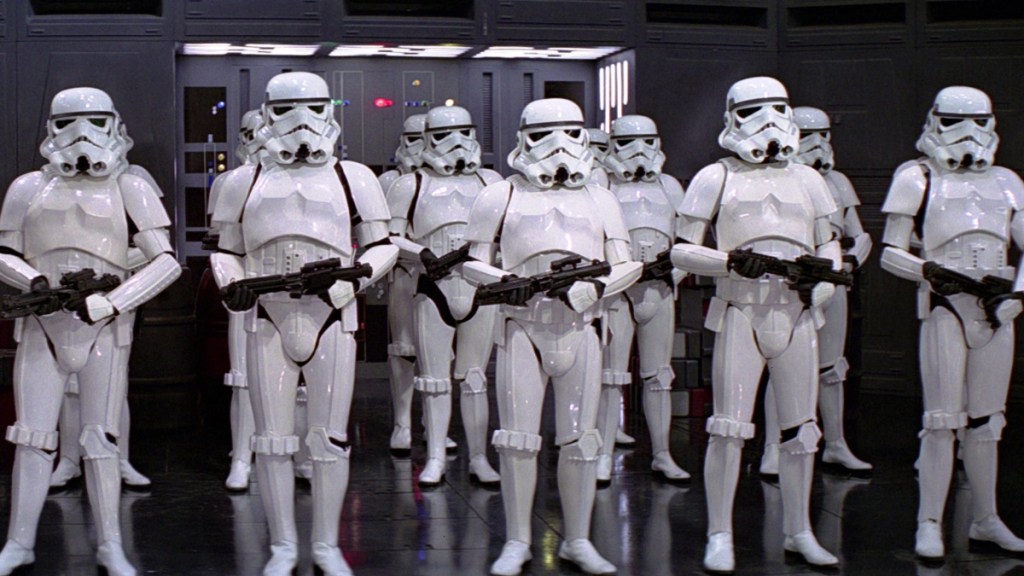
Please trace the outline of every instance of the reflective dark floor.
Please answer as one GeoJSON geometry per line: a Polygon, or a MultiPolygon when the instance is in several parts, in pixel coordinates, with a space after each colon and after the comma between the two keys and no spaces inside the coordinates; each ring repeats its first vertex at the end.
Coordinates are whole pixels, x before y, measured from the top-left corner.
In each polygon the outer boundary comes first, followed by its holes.
{"type": "MultiPolygon", "coordinates": [[[[445,484],[432,491],[420,491],[415,481],[425,457],[420,445],[407,460],[389,456],[390,410],[386,380],[360,380],[353,412],[352,479],[342,520],[340,545],[357,575],[485,574],[505,540],[501,494],[469,483],[464,448],[452,458],[445,484]]],[[[951,496],[946,523],[948,558],[942,566],[917,564],[912,553],[917,493],[912,467],[917,447],[918,401],[909,399],[870,396],[854,399],[858,408],[847,433],[858,454],[875,464],[876,472],[870,481],[817,473],[811,512],[820,541],[842,558],[842,574],[910,574],[919,576],[1024,574],[1024,560],[977,553],[967,549],[970,492],[959,473],[951,496]]],[[[255,575],[268,557],[268,539],[257,485],[244,494],[228,494],[222,487],[229,462],[226,406],[221,420],[209,417],[199,430],[174,434],[136,433],[132,440],[132,459],[155,483],[150,492],[124,492],[122,504],[126,551],[144,575],[255,575]]],[[[591,535],[598,549],[619,567],[619,574],[654,576],[701,573],[706,508],[701,472],[705,438],[702,419],[676,418],[673,430],[673,451],[679,463],[696,475],[692,486],[679,488],[656,481],[647,471],[650,455],[641,417],[628,420],[627,429],[641,441],[634,450],[618,450],[612,486],[598,492],[591,535]]],[[[785,557],[782,547],[780,492],[776,484],[762,482],[757,473],[761,441],[749,441],[735,507],[737,574],[806,574],[810,569],[785,557]]],[[[48,498],[41,521],[35,566],[23,574],[95,575],[95,534],[82,483],[48,498]]],[[[540,477],[534,520],[534,558],[526,574],[578,574],[578,570],[557,560],[561,523],[555,478],[556,451],[547,447],[540,455],[540,477]]],[[[1003,517],[1012,528],[1024,533],[1024,465],[1018,455],[1024,443],[1024,411],[1013,405],[1003,443],[1001,495],[1003,517]]],[[[303,554],[298,574],[313,574],[308,550],[312,502],[308,486],[300,484],[296,495],[303,554]]],[[[10,458],[4,453],[0,508],[5,519],[9,511],[10,458]]],[[[452,437],[462,436],[456,408],[452,437]]],[[[544,427],[550,438],[554,423],[548,418],[544,427]]]]}

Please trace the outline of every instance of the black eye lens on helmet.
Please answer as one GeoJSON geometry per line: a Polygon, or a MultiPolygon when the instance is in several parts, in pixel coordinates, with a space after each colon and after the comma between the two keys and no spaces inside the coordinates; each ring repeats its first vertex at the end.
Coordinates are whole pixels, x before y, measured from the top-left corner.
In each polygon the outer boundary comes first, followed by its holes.
{"type": "Polygon", "coordinates": [[[316,114],[320,114],[324,111],[325,107],[324,105],[312,105],[308,107],[312,112],[316,114]]]}
{"type": "Polygon", "coordinates": [[[406,141],[407,145],[409,145],[417,143],[421,141],[422,140],[422,136],[417,135],[415,136],[408,136],[406,137],[406,141]]]}
{"type": "Polygon", "coordinates": [[[90,118],[89,121],[92,125],[102,128],[106,127],[107,121],[105,118],[90,118]]]}
{"type": "Polygon", "coordinates": [[[537,142],[545,138],[552,133],[550,131],[539,131],[537,132],[532,132],[527,135],[528,139],[532,142],[537,142]]]}
{"type": "Polygon", "coordinates": [[[596,144],[595,146],[599,151],[603,152],[607,152],[608,148],[609,147],[605,144],[596,144]]]}
{"type": "Polygon", "coordinates": [[[950,127],[955,125],[959,123],[964,119],[960,118],[941,117],[939,120],[941,126],[946,127],[950,127]]]}
{"type": "Polygon", "coordinates": [[[623,147],[631,145],[635,140],[635,138],[625,138],[621,139],[616,139],[614,143],[618,146],[623,147]]]}
{"type": "Polygon", "coordinates": [[[438,132],[431,134],[431,138],[434,143],[438,143],[442,141],[451,135],[451,131],[446,131],[444,132],[438,132]]]}
{"type": "Polygon", "coordinates": [[[69,125],[74,121],[71,119],[62,119],[54,121],[54,125],[56,129],[61,130],[69,125]]]}
{"type": "Polygon", "coordinates": [[[644,140],[644,143],[648,146],[655,146],[657,140],[653,138],[649,138],[644,140]]]}
{"type": "Polygon", "coordinates": [[[826,130],[821,132],[821,136],[823,139],[830,140],[830,131],[826,130]]]}
{"type": "Polygon", "coordinates": [[[741,108],[736,110],[735,113],[739,118],[747,118],[755,113],[760,109],[757,107],[748,107],[746,108],[741,108]]]}
{"type": "Polygon", "coordinates": [[[579,138],[581,134],[581,130],[579,129],[569,129],[571,130],[566,130],[565,132],[570,138],[574,139],[579,138]]]}
{"type": "Polygon", "coordinates": [[[987,127],[989,123],[990,118],[976,118],[978,119],[974,119],[974,121],[978,126],[983,127],[987,127]]]}
{"type": "Polygon", "coordinates": [[[773,109],[776,111],[780,113],[785,113],[786,107],[784,104],[775,104],[777,105],[773,105],[773,109]]]}
{"type": "Polygon", "coordinates": [[[272,110],[274,114],[280,116],[289,112],[294,108],[291,106],[273,106],[272,110]]]}
{"type": "Polygon", "coordinates": [[[471,129],[463,129],[458,132],[463,136],[468,137],[470,137],[472,132],[471,129]]]}

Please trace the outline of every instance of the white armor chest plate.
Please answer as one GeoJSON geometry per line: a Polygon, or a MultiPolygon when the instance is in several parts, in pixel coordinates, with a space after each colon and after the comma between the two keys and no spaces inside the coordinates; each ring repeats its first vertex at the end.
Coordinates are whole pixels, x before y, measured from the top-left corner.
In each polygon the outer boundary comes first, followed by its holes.
{"type": "Polygon", "coordinates": [[[626,183],[616,182],[611,185],[611,190],[619,202],[622,209],[624,220],[629,233],[633,260],[643,262],[653,261],[659,253],[669,248],[675,235],[675,227],[676,207],[672,205],[659,182],[634,182],[626,183]]]}
{"type": "Polygon", "coordinates": [[[341,256],[351,257],[353,251],[350,218],[345,192],[332,166],[317,166],[300,165],[271,168],[260,174],[245,205],[242,220],[246,251],[251,254],[265,245],[277,241],[292,241],[298,238],[324,245],[341,256]]]}
{"type": "Polygon", "coordinates": [[[474,201],[482,188],[481,180],[476,175],[457,175],[448,177],[439,176],[426,179],[430,190],[421,190],[417,199],[412,223],[413,239],[432,250],[438,257],[463,245],[467,220],[474,201]]]}
{"type": "Polygon", "coordinates": [[[928,201],[923,228],[923,246],[929,255],[940,254],[952,250],[959,250],[963,247],[948,247],[948,243],[963,244],[963,236],[971,235],[975,243],[979,242],[996,245],[1002,252],[1010,238],[1010,222],[1013,211],[1010,203],[996,180],[985,174],[969,173],[932,173],[928,201]]]}
{"type": "Polygon", "coordinates": [[[520,275],[532,275],[546,270],[523,268],[534,257],[548,253],[575,253],[586,259],[604,260],[604,235],[600,214],[595,213],[595,205],[588,191],[582,188],[539,192],[525,192],[513,189],[503,226],[500,247],[505,269],[520,275]]]}
{"type": "Polygon", "coordinates": [[[759,240],[777,239],[792,242],[813,253],[815,244],[815,223],[816,217],[814,204],[800,178],[787,167],[757,167],[752,169],[728,172],[717,219],[716,232],[719,250],[726,251],[742,247],[759,240]]]}
{"type": "Polygon", "coordinates": [[[47,254],[56,251],[75,251],[90,254],[123,269],[127,268],[128,232],[127,218],[118,185],[115,179],[94,180],[90,179],[68,179],[54,177],[36,194],[28,208],[24,222],[24,238],[25,258],[31,261],[46,260],[47,254]]]}

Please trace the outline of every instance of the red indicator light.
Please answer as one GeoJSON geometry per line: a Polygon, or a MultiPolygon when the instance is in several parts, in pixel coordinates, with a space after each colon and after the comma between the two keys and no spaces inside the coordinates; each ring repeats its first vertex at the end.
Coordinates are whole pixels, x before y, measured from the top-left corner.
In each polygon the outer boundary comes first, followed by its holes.
{"type": "Polygon", "coordinates": [[[373,102],[375,107],[380,108],[384,108],[391,107],[395,104],[392,100],[385,98],[375,98],[373,102]]]}

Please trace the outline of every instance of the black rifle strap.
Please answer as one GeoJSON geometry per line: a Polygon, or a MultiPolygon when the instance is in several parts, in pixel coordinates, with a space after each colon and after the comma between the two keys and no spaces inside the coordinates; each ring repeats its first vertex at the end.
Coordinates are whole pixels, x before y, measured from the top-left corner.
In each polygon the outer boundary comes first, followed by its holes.
{"type": "Polygon", "coordinates": [[[417,294],[422,294],[433,302],[443,322],[447,325],[454,328],[463,323],[471,319],[475,314],[478,308],[475,304],[469,314],[461,320],[455,319],[448,304],[446,297],[435,282],[425,275],[421,274],[418,278],[417,290],[417,294]]]}
{"type": "Polygon", "coordinates": [[[923,243],[924,239],[923,237],[924,233],[923,226],[929,204],[931,188],[931,174],[926,162],[918,162],[925,179],[925,187],[920,207],[914,217],[914,228],[918,235],[918,239],[923,243]]]}

